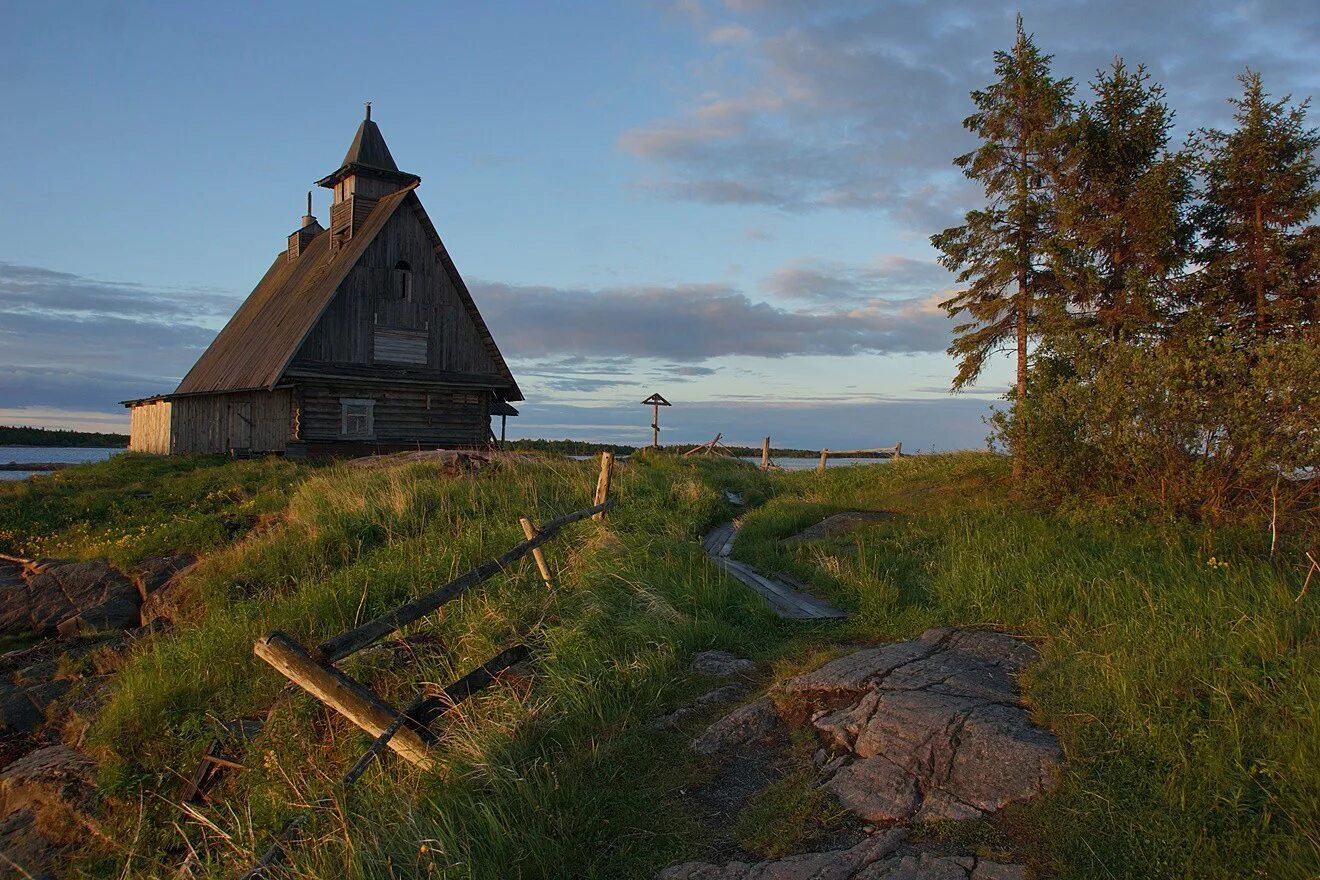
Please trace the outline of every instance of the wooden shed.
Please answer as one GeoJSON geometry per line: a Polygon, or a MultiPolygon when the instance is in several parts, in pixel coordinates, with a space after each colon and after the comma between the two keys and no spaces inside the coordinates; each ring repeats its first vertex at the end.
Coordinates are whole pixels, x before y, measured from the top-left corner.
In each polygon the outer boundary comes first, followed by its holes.
{"type": "Polygon", "coordinates": [[[397,168],[369,108],[340,167],[317,183],[334,191],[328,230],[308,211],[260,282],[172,394],[124,402],[131,412],[131,450],[164,454],[205,453],[263,453],[352,455],[406,449],[487,445],[495,440],[490,415],[518,414],[508,403],[524,399],[495,341],[416,193],[421,178],[397,168]]]}

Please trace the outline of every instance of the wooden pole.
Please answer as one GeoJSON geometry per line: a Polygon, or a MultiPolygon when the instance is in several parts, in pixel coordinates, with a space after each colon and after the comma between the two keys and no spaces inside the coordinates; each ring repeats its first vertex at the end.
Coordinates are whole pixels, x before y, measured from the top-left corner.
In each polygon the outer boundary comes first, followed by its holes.
{"type": "Polygon", "coordinates": [[[770,438],[768,436],[764,438],[762,446],[761,463],[761,468],[764,470],[768,470],[770,461],[770,438]]]}
{"type": "MultiPolygon", "coordinates": [[[[608,498],[614,454],[612,451],[604,451],[601,455],[601,467],[594,499],[594,505],[599,506],[605,504],[608,498]]],[[[604,519],[605,512],[603,509],[592,518],[599,521],[604,519]]]]}
{"type": "Polygon", "coordinates": [[[820,472],[824,472],[826,468],[826,464],[829,451],[828,449],[822,449],[820,455],[817,471],[820,472]]]}
{"type": "MultiPolygon", "coordinates": [[[[253,652],[290,680],[373,736],[379,737],[392,727],[400,714],[368,689],[333,667],[320,665],[294,640],[281,632],[272,632],[257,641],[253,652]]],[[[429,749],[417,731],[400,725],[387,744],[404,759],[423,769],[430,769],[435,765],[429,749]]]]}
{"type": "Polygon", "coordinates": [[[507,416],[506,414],[501,414],[501,428],[500,437],[501,445],[505,444],[506,438],[507,416]]]}
{"type": "Polygon", "coordinates": [[[440,588],[417,598],[384,615],[331,638],[320,644],[316,651],[325,662],[332,662],[357,652],[416,620],[429,614],[472,587],[492,577],[536,548],[554,538],[565,526],[606,510],[614,504],[611,499],[601,504],[565,515],[541,525],[537,536],[513,547],[500,556],[471,570],[440,588]]]}
{"type": "Polygon", "coordinates": [[[659,431],[658,414],[659,404],[657,403],[653,405],[653,420],[652,424],[653,432],[653,437],[652,448],[659,448],[658,437],[659,431]]]}
{"type": "MultiPolygon", "coordinates": [[[[551,574],[543,550],[539,547],[532,549],[532,556],[536,563],[544,583],[547,588],[553,587],[551,574]]],[[[528,540],[538,537],[538,531],[529,518],[523,517],[519,521],[528,540]]]]}
{"type": "Polygon", "coordinates": [[[903,443],[899,442],[895,445],[893,454],[892,459],[896,460],[902,458],[902,444],[903,443]]]}

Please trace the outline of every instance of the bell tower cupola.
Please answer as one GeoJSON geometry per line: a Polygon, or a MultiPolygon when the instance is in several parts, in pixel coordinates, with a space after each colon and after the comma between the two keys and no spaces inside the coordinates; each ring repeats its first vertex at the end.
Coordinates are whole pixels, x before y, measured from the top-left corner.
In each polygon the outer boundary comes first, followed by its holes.
{"type": "Polygon", "coordinates": [[[333,190],[330,228],[332,248],[340,247],[349,240],[369,215],[379,199],[420,181],[417,175],[399,171],[377,124],[371,119],[371,105],[369,101],[365,106],[365,115],[339,169],[318,181],[318,185],[333,190]]]}

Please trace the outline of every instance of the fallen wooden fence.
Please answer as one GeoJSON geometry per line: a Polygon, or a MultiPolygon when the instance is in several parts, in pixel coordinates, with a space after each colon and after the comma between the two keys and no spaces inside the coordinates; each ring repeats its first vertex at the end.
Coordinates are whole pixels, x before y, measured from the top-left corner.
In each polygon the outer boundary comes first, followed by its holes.
{"type": "Polygon", "coordinates": [[[902,458],[902,443],[900,442],[891,447],[882,447],[866,449],[838,450],[822,449],[817,467],[818,472],[826,470],[828,457],[832,455],[837,457],[868,456],[880,457],[887,456],[895,460],[902,458]]]}
{"type": "MultiPolygon", "coordinates": [[[[437,739],[428,726],[472,694],[491,684],[503,670],[527,658],[529,651],[522,645],[506,650],[436,694],[424,691],[400,712],[372,691],[337,668],[334,664],[426,616],[531,553],[546,587],[553,581],[541,548],[570,524],[589,518],[601,519],[615,504],[608,496],[614,455],[604,452],[593,505],[536,526],[527,517],[519,518],[526,540],[442,586],[377,617],[329,639],[309,651],[285,632],[272,631],[256,641],[253,652],[291,681],[374,737],[373,744],[340,781],[341,787],[351,786],[387,746],[413,765],[429,770],[435,765],[431,747],[437,739]]],[[[289,821],[277,836],[273,845],[244,876],[244,880],[259,877],[283,858],[284,852],[316,807],[330,803],[327,797],[289,821]]]]}

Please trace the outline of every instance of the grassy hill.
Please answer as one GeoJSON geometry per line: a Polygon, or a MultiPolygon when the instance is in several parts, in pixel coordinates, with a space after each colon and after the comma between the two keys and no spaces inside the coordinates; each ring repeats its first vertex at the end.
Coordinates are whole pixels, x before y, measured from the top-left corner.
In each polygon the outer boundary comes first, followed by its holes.
{"type": "MultiPolygon", "coordinates": [[[[423,773],[389,756],[346,794],[329,785],[369,743],[365,735],[302,694],[251,654],[254,639],[277,627],[310,644],[446,580],[521,540],[520,515],[541,521],[589,504],[596,465],[546,456],[504,460],[480,472],[456,475],[428,463],[381,469],[262,462],[146,458],[129,454],[15,489],[0,483],[0,527],[11,547],[42,546],[70,556],[115,554],[126,563],[170,544],[206,554],[188,582],[192,599],[184,622],[138,645],[87,739],[102,764],[100,785],[121,850],[90,849],[82,867],[96,877],[166,874],[193,848],[211,877],[237,874],[297,806],[332,794],[331,806],[317,812],[291,866],[293,877],[647,877],[671,861],[705,854],[714,832],[691,813],[682,793],[715,771],[686,744],[719,710],[698,714],[674,731],[655,732],[649,721],[709,688],[687,670],[693,650],[731,649],[782,674],[852,645],[908,637],[939,624],[1000,626],[1038,639],[1044,660],[1022,683],[1034,716],[1058,732],[1070,764],[1056,793],[991,820],[933,831],[947,845],[1000,853],[1058,877],[1238,877],[1246,867],[1262,876],[1304,878],[1319,871],[1320,656],[1314,591],[1301,597],[1305,570],[1294,547],[1268,557],[1268,535],[1138,521],[1114,510],[1073,514],[1031,510],[1008,499],[1004,461],[986,454],[916,457],[878,467],[767,475],[737,462],[641,455],[618,465],[613,489],[620,507],[603,522],[577,523],[547,549],[557,585],[548,591],[528,559],[410,629],[409,638],[351,658],[345,669],[397,705],[409,702],[422,681],[448,682],[516,641],[534,649],[531,681],[490,689],[440,725],[439,768],[423,773]],[[708,526],[733,515],[722,489],[743,492],[751,506],[734,555],[766,569],[790,571],[853,615],[845,623],[785,624],[703,558],[697,538],[708,526]],[[264,729],[195,820],[171,802],[221,722],[240,717],[265,718],[264,729]],[[821,542],[789,547],[781,539],[837,510],[887,509],[897,516],[821,542]]],[[[738,840],[754,853],[768,835],[791,841],[824,805],[760,800],[738,840]]]]}

